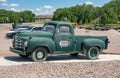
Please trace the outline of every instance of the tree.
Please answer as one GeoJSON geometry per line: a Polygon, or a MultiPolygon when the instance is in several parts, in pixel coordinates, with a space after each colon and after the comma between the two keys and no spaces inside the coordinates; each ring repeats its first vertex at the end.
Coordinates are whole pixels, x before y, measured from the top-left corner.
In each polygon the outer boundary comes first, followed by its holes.
{"type": "Polygon", "coordinates": [[[94,6],[92,5],[87,5],[83,4],[85,5],[78,5],[68,8],[57,9],[54,13],[53,20],[56,20],[63,21],[64,18],[66,18],[70,21],[72,22],[76,22],[80,24],[89,23],[93,20],[94,16],[94,6]]]}
{"type": "Polygon", "coordinates": [[[35,20],[35,14],[30,11],[17,12],[4,10],[5,9],[1,9],[0,12],[0,23],[7,23],[20,22],[34,22],[35,20]]]}
{"type": "Polygon", "coordinates": [[[113,0],[103,6],[101,7],[90,5],[82,4],[84,5],[77,5],[72,7],[64,8],[57,9],[54,13],[53,20],[63,21],[65,17],[66,18],[71,22],[77,22],[79,24],[96,23],[94,22],[100,23],[98,24],[105,26],[103,25],[109,24],[113,24],[120,23],[120,6],[119,8],[120,4],[120,0],[113,0]]]}
{"type": "Polygon", "coordinates": [[[35,20],[35,14],[34,14],[30,11],[26,10],[22,12],[20,12],[20,19],[22,19],[22,22],[34,22],[35,20]]]}
{"type": "Polygon", "coordinates": [[[99,22],[101,26],[105,26],[107,22],[107,18],[105,14],[103,14],[100,18],[99,22]]]}

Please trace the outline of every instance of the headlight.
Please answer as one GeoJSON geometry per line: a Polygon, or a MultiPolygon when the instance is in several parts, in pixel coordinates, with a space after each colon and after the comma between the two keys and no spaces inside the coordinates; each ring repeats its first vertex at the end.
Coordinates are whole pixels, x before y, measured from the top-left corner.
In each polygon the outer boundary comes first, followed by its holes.
{"type": "Polygon", "coordinates": [[[12,35],[12,33],[7,33],[7,35],[12,35]]]}
{"type": "Polygon", "coordinates": [[[27,47],[28,43],[28,41],[25,41],[24,44],[25,47],[27,47]]]}

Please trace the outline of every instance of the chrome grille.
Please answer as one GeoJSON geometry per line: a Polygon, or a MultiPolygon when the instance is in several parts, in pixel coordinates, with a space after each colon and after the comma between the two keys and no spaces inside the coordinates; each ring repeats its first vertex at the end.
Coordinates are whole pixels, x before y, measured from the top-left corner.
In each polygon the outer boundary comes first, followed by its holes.
{"type": "Polygon", "coordinates": [[[19,39],[14,39],[13,42],[13,47],[17,49],[24,50],[24,41],[19,39]]]}

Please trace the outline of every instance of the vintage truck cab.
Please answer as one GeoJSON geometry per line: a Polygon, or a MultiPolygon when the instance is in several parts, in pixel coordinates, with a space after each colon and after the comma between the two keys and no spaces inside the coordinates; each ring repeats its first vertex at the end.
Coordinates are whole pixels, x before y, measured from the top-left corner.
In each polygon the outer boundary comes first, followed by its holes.
{"type": "Polygon", "coordinates": [[[50,21],[52,22],[45,23],[41,31],[25,32],[21,33],[13,39],[13,43],[11,47],[10,46],[10,51],[11,51],[18,54],[22,57],[29,57],[27,56],[31,55],[32,60],[36,62],[42,61],[46,60],[48,54],[57,54],[68,53],[72,56],[76,56],[80,53],[81,53],[85,54],[88,58],[93,60],[98,58],[99,54],[102,50],[107,49],[108,44],[108,40],[107,36],[75,36],[74,31],[74,29],[72,25],[65,22],[54,21],[50,21]]]}

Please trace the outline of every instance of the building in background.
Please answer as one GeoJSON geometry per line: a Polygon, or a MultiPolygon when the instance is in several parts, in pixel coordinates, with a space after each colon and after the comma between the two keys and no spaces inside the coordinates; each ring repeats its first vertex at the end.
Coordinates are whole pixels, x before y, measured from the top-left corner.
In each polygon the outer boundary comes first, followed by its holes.
{"type": "Polygon", "coordinates": [[[36,15],[35,18],[36,22],[41,21],[48,21],[52,20],[53,16],[54,15],[36,15]]]}

